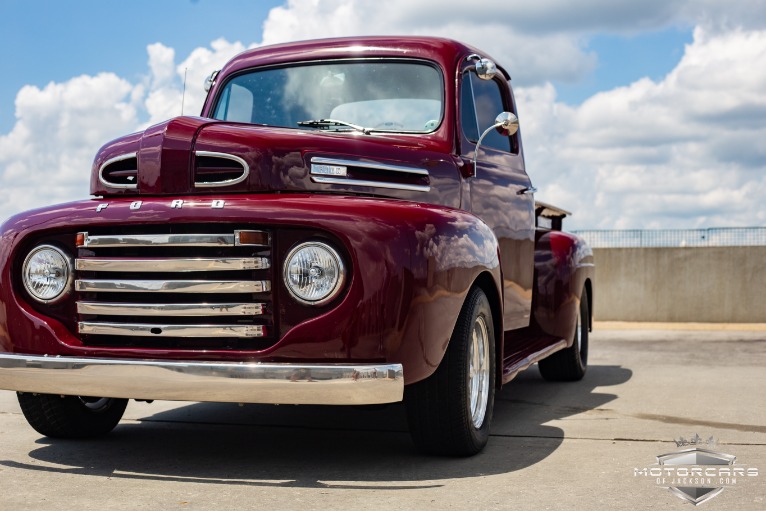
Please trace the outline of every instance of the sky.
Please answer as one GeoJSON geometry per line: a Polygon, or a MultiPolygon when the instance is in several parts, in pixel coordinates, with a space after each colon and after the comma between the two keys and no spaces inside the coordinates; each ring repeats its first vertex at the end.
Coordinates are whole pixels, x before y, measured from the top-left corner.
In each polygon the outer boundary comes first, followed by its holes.
{"type": "Polygon", "coordinates": [[[34,207],[88,197],[91,161],[99,147],[110,140],[182,113],[197,115],[204,98],[203,77],[246,48],[288,41],[325,37],[382,34],[414,34],[452,37],[483,49],[510,71],[516,96],[528,172],[539,191],[536,198],[574,212],[565,225],[570,229],[699,228],[766,225],[766,29],[766,4],[761,0],[538,0],[472,1],[470,5],[452,0],[262,0],[133,0],[129,3],[95,1],[0,0],[0,55],[5,77],[0,84],[0,219],[34,207]]]}

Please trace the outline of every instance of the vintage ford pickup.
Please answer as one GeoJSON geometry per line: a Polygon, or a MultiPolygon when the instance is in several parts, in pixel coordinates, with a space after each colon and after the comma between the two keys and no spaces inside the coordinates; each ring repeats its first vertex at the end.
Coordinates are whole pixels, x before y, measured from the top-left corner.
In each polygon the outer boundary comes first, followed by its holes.
{"type": "Polygon", "coordinates": [[[534,201],[534,188],[527,174],[509,74],[483,52],[452,40],[420,37],[377,37],[300,42],[249,50],[235,57],[205,82],[208,92],[200,117],[178,117],[110,142],[98,151],[92,168],[91,199],[25,212],[8,219],[0,229],[0,388],[17,391],[22,411],[33,428],[50,437],[88,437],[107,433],[117,425],[129,399],[344,405],[404,402],[415,444],[424,452],[466,456],[482,450],[489,436],[495,390],[536,361],[546,380],[577,380],[585,375],[592,305],[594,268],[591,250],[579,238],[561,231],[562,210],[534,201]]]}

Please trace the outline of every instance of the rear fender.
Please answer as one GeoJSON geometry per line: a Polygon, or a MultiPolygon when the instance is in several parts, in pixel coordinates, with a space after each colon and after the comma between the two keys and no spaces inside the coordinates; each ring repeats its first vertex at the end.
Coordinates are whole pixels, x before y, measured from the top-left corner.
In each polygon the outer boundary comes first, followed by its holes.
{"type": "Polygon", "coordinates": [[[535,292],[533,300],[533,317],[537,325],[544,334],[553,337],[567,340],[568,346],[571,345],[583,290],[591,286],[595,270],[592,250],[583,240],[569,233],[558,231],[547,231],[538,236],[535,251],[535,292]]]}

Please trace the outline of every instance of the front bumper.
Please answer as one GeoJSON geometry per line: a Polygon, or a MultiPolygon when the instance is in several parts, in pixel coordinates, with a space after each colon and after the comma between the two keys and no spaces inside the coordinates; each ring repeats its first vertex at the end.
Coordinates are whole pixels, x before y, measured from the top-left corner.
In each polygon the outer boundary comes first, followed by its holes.
{"type": "Polygon", "coordinates": [[[210,362],[58,357],[10,354],[0,354],[0,389],[36,393],[155,400],[287,404],[355,405],[387,403],[401,401],[403,396],[403,370],[401,364],[310,364],[239,362],[210,362]]]}

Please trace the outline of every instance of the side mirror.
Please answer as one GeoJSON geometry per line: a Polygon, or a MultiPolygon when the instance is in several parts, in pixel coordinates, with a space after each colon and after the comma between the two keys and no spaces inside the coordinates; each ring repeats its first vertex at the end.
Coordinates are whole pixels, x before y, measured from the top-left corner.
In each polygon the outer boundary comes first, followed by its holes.
{"type": "Polygon", "coordinates": [[[496,129],[504,136],[512,136],[518,131],[519,123],[517,116],[510,112],[502,112],[495,118],[495,123],[486,129],[481,135],[476,143],[473,162],[474,172],[474,178],[477,174],[476,166],[479,148],[483,139],[491,130],[496,129]]]}
{"type": "Polygon", "coordinates": [[[472,54],[465,58],[467,61],[476,60],[474,68],[478,77],[483,80],[492,80],[497,73],[497,66],[491,59],[484,58],[477,54],[472,54]]]}
{"type": "Polygon", "coordinates": [[[219,70],[215,70],[205,79],[204,84],[204,88],[205,92],[208,92],[211,88],[214,83],[217,76],[219,72],[219,70]]]}
{"type": "Polygon", "coordinates": [[[495,123],[492,127],[496,128],[503,136],[512,136],[518,131],[519,123],[517,116],[510,112],[502,112],[495,118],[495,123]]]}
{"type": "Polygon", "coordinates": [[[486,80],[490,80],[497,74],[497,69],[496,64],[492,61],[486,58],[482,58],[476,63],[475,67],[477,75],[480,79],[486,80]]]}

